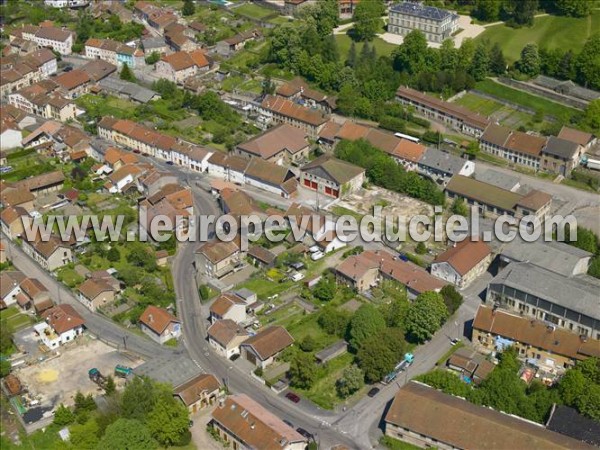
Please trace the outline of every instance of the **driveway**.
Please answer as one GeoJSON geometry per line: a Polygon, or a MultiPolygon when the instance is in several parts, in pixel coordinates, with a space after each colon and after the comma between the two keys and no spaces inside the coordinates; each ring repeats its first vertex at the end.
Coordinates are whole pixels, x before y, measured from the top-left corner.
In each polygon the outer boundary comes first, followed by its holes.
{"type": "Polygon", "coordinates": [[[190,430],[192,436],[192,440],[198,449],[216,450],[220,450],[224,447],[212,438],[212,437],[206,430],[207,425],[210,421],[212,412],[216,406],[211,407],[203,410],[190,417],[194,423],[190,430]]]}

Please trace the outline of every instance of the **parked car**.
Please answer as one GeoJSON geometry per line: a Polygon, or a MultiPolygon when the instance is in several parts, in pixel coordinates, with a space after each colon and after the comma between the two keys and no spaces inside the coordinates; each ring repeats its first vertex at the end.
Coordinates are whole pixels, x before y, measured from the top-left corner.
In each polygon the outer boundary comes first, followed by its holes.
{"type": "Polygon", "coordinates": [[[172,161],[166,161],[166,164],[169,165],[174,165],[174,162],[172,161]]]}
{"type": "Polygon", "coordinates": [[[315,253],[319,251],[320,251],[320,247],[318,245],[314,245],[310,247],[309,250],[310,253],[315,253]]]}
{"type": "Polygon", "coordinates": [[[304,437],[309,440],[314,440],[314,438],[313,434],[304,429],[300,427],[295,430],[304,437]]]}
{"type": "Polygon", "coordinates": [[[462,340],[455,338],[454,339],[450,339],[452,340],[450,341],[452,346],[454,346],[458,344],[462,340]]]}
{"type": "Polygon", "coordinates": [[[321,259],[326,255],[322,252],[321,251],[317,251],[311,255],[311,259],[314,261],[321,259]]]}
{"type": "Polygon", "coordinates": [[[234,354],[229,358],[232,361],[236,361],[240,356],[240,354],[238,353],[234,354]]]}
{"type": "Polygon", "coordinates": [[[300,401],[300,397],[292,392],[288,392],[285,396],[286,398],[295,403],[301,402],[300,401]]]}
{"type": "Polygon", "coordinates": [[[305,268],[305,264],[302,262],[294,262],[290,264],[289,265],[289,266],[297,271],[301,270],[305,268]]]}
{"type": "Polygon", "coordinates": [[[370,389],[367,395],[372,398],[380,392],[380,389],[376,387],[372,387],[374,388],[370,389]]]}
{"type": "Polygon", "coordinates": [[[292,428],[294,428],[293,424],[288,420],[287,419],[283,419],[283,422],[287,425],[292,428]]]}
{"type": "Polygon", "coordinates": [[[299,272],[296,272],[289,276],[290,280],[291,280],[295,282],[299,281],[305,278],[305,276],[304,274],[299,272]]]}

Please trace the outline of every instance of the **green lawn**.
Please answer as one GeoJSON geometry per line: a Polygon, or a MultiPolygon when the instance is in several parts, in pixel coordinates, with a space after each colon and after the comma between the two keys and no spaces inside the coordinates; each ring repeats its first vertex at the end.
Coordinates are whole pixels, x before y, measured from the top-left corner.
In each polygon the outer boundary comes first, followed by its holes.
{"type": "Polygon", "coordinates": [[[241,15],[254,19],[260,20],[264,18],[275,14],[275,11],[251,3],[247,3],[234,9],[233,11],[241,15]]]}
{"type": "Polygon", "coordinates": [[[500,84],[489,79],[487,79],[477,83],[475,88],[480,91],[493,96],[530,109],[536,111],[540,111],[546,116],[552,116],[564,122],[568,123],[571,117],[581,113],[577,110],[552,101],[500,84]]]}
{"type": "Polygon", "coordinates": [[[71,288],[73,288],[84,282],[86,280],[80,275],[72,268],[68,266],[64,266],[64,267],[58,270],[57,273],[58,280],[61,281],[71,288]]]}
{"type": "Polygon", "coordinates": [[[16,331],[20,330],[34,323],[34,320],[29,316],[21,313],[17,307],[14,305],[0,312],[0,320],[6,324],[11,330],[16,331]]]}
{"type": "MultiPolygon", "coordinates": [[[[339,34],[334,36],[337,43],[339,53],[342,60],[345,60],[348,54],[351,45],[352,39],[347,35],[343,34],[339,34]]],[[[375,46],[378,56],[386,55],[390,55],[398,46],[394,44],[388,43],[380,38],[376,37],[370,44],[375,46]]],[[[356,42],[356,48],[357,54],[360,54],[363,44],[362,42],[356,42]]]]}
{"type": "Polygon", "coordinates": [[[263,300],[273,295],[281,293],[289,288],[294,284],[290,281],[280,283],[268,280],[263,276],[259,277],[253,278],[245,282],[238,286],[240,288],[245,288],[249,289],[257,294],[258,298],[263,299],[263,300]]]}
{"type": "Polygon", "coordinates": [[[600,11],[595,10],[591,16],[584,18],[577,18],[553,16],[547,16],[536,18],[533,26],[516,29],[502,24],[489,27],[480,35],[476,38],[477,40],[488,39],[492,44],[496,42],[500,44],[509,63],[519,60],[521,49],[528,43],[536,43],[541,47],[552,49],[559,48],[567,50],[580,51],[587,38],[596,30],[600,29],[600,11]]]}

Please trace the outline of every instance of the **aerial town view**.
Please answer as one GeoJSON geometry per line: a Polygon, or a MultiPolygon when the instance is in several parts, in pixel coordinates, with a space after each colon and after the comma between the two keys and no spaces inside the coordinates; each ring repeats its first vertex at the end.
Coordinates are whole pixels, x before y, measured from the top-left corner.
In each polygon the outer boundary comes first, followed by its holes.
{"type": "Polygon", "coordinates": [[[0,0],[0,449],[5,450],[241,450],[450,449],[531,450],[600,448],[600,0],[0,0]]]}

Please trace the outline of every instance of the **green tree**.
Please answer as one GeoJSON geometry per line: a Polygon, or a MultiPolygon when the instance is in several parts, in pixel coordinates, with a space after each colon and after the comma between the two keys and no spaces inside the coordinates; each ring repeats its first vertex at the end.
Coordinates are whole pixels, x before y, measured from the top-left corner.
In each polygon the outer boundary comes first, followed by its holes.
{"type": "Polygon", "coordinates": [[[368,337],[373,335],[386,327],[385,319],[379,310],[373,305],[369,303],[360,306],[350,321],[349,332],[350,337],[349,342],[354,349],[359,349],[361,345],[368,337]]]}
{"type": "Polygon", "coordinates": [[[154,51],[147,57],[145,59],[146,64],[151,65],[153,65],[159,61],[161,57],[160,53],[154,51]]]}
{"type": "Polygon", "coordinates": [[[473,77],[476,81],[480,81],[484,79],[488,76],[490,66],[489,43],[486,39],[478,43],[476,47],[471,66],[469,72],[473,77]]]}
{"type": "Polygon", "coordinates": [[[442,325],[448,316],[448,312],[441,294],[434,292],[425,292],[417,297],[411,305],[408,311],[406,325],[406,330],[409,336],[413,341],[420,342],[430,339],[433,335],[442,325]]]}
{"type": "Polygon", "coordinates": [[[154,271],[157,267],[155,258],[154,253],[149,250],[149,248],[140,243],[134,242],[128,244],[131,248],[126,258],[128,263],[132,264],[133,266],[140,267],[148,271],[154,271]]]}
{"type": "Polygon", "coordinates": [[[525,25],[529,26],[533,25],[534,16],[539,4],[538,0],[506,0],[503,4],[506,13],[507,13],[511,16],[511,20],[508,22],[518,25],[525,25]]]}
{"type": "Polygon", "coordinates": [[[498,20],[499,18],[501,7],[501,0],[475,0],[475,6],[473,10],[473,15],[477,18],[482,21],[493,22],[498,20]]]}
{"type": "Polygon", "coordinates": [[[427,247],[424,242],[420,242],[416,245],[415,250],[415,252],[420,255],[426,254],[427,252],[427,247]]]}
{"type": "Polygon", "coordinates": [[[182,9],[182,15],[185,16],[190,16],[194,14],[195,12],[195,5],[193,0],[184,0],[183,6],[182,9]]]}
{"type": "Polygon", "coordinates": [[[98,449],[116,449],[139,450],[156,449],[157,445],[148,428],[140,421],[132,419],[121,418],[116,421],[107,427],[105,432],[98,446],[98,449]]]}
{"type": "Polygon", "coordinates": [[[335,335],[342,338],[345,334],[349,324],[351,315],[350,313],[344,310],[339,310],[332,306],[325,306],[321,311],[317,320],[321,328],[329,335],[335,335]]]}
{"type": "Polygon", "coordinates": [[[264,95],[271,95],[275,93],[276,87],[275,83],[272,81],[271,77],[266,77],[263,81],[261,87],[261,93],[264,95]]]}
{"type": "Polygon", "coordinates": [[[88,394],[87,396],[83,394],[78,390],[74,398],[75,407],[74,409],[76,414],[83,412],[89,412],[94,411],[97,407],[92,394],[88,394]]]}
{"type": "Polygon", "coordinates": [[[293,358],[290,364],[289,374],[290,376],[290,381],[292,385],[303,389],[310,389],[316,378],[317,369],[313,354],[307,353],[296,353],[293,358]]]}
{"type": "Polygon", "coordinates": [[[449,314],[452,315],[461,305],[463,301],[463,296],[456,290],[454,286],[449,284],[443,287],[440,291],[447,309],[449,314]]]}
{"type": "Polygon", "coordinates": [[[114,378],[110,375],[109,374],[105,387],[105,393],[110,396],[116,392],[116,385],[114,381],[114,378]]]}
{"type": "Polygon", "coordinates": [[[353,17],[354,23],[354,28],[353,30],[358,40],[363,41],[369,41],[373,39],[381,28],[383,22],[381,18],[385,11],[385,6],[383,0],[369,0],[371,1],[359,2],[355,9],[353,17]]]}
{"type": "Polygon", "coordinates": [[[579,17],[584,17],[589,15],[594,2],[587,0],[554,0],[554,4],[556,8],[559,13],[566,16],[579,17]]]}
{"type": "Polygon", "coordinates": [[[120,253],[119,249],[115,246],[112,246],[108,251],[106,256],[108,261],[112,262],[116,262],[120,260],[120,253]]]}
{"type": "Polygon", "coordinates": [[[13,342],[12,340],[13,332],[11,328],[5,320],[0,322],[0,354],[5,354],[10,352],[13,348],[13,342]]]}
{"type": "Polygon", "coordinates": [[[337,286],[335,281],[333,277],[327,276],[323,276],[319,281],[314,287],[312,291],[313,296],[318,299],[322,301],[329,301],[333,299],[336,294],[337,286]]]}
{"type": "Polygon", "coordinates": [[[304,337],[300,343],[300,349],[305,352],[310,352],[314,351],[315,348],[317,343],[316,344],[315,338],[311,335],[309,334],[304,337]]]}
{"type": "Polygon", "coordinates": [[[70,427],[70,442],[75,448],[85,450],[95,450],[99,442],[98,434],[99,432],[99,428],[96,420],[92,419],[82,424],[75,424],[70,427]]]}
{"type": "Polygon", "coordinates": [[[428,59],[429,49],[425,35],[420,30],[413,30],[405,36],[403,43],[393,52],[394,62],[394,67],[398,70],[406,72],[409,74],[417,74],[431,69],[428,65],[428,59]]]}
{"type": "Polygon", "coordinates": [[[446,370],[434,370],[415,378],[419,381],[444,392],[451,395],[467,398],[471,389],[462,379],[451,372],[446,370]]]}
{"type": "Polygon", "coordinates": [[[452,39],[445,39],[442,43],[439,51],[440,55],[440,69],[445,71],[454,72],[458,65],[458,52],[452,39]]]}
{"type": "Polygon", "coordinates": [[[586,416],[595,421],[600,421],[600,384],[592,384],[587,387],[585,395],[580,396],[576,404],[579,411],[582,415],[586,416]]]}
{"type": "Polygon", "coordinates": [[[574,406],[578,400],[580,396],[585,395],[588,387],[586,379],[580,370],[571,369],[566,372],[559,382],[558,387],[559,394],[563,402],[567,405],[574,406]]]}
{"type": "Polygon", "coordinates": [[[349,50],[345,64],[350,67],[355,67],[357,59],[357,55],[356,46],[354,41],[352,41],[349,50]]]}
{"type": "Polygon", "coordinates": [[[596,278],[600,278],[600,256],[596,256],[591,259],[588,269],[588,275],[589,275],[596,278]]]}
{"type": "Polygon", "coordinates": [[[127,419],[134,419],[144,421],[147,415],[153,408],[155,404],[157,396],[157,387],[155,383],[148,379],[138,377],[134,377],[127,385],[121,398],[121,406],[122,416],[127,419]]]}
{"type": "Polygon", "coordinates": [[[340,397],[344,398],[348,397],[353,394],[361,388],[364,384],[364,374],[361,369],[354,364],[344,370],[341,378],[337,380],[336,384],[336,388],[337,392],[340,397]]]}
{"type": "Polygon", "coordinates": [[[407,348],[402,329],[390,328],[385,328],[369,336],[363,343],[357,353],[357,359],[358,365],[365,374],[365,380],[370,383],[376,382],[381,380],[394,369],[395,365],[401,360],[407,348]]]}
{"type": "Polygon", "coordinates": [[[395,328],[405,329],[405,321],[408,309],[409,309],[410,305],[406,295],[406,291],[404,291],[403,295],[393,299],[389,303],[382,306],[381,311],[385,318],[388,327],[395,328]]]}
{"type": "Polygon", "coordinates": [[[4,359],[0,360],[0,378],[3,378],[10,374],[12,366],[11,362],[8,360],[4,359]]]}
{"type": "Polygon", "coordinates": [[[71,409],[67,407],[61,403],[55,411],[53,422],[56,425],[61,427],[73,423],[75,420],[75,416],[71,409]]]}
{"type": "Polygon", "coordinates": [[[522,73],[530,77],[536,77],[540,72],[540,59],[537,44],[533,43],[529,43],[522,49],[520,60],[516,64],[517,69],[522,73]]]}
{"type": "Polygon", "coordinates": [[[128,64],[123,64],[123,66],[120,73],[120,79],[123,80],[133,82],[137,81],[136,80],[136,79],[128,64]]]}
{"type": "Polygon", "coordinates": [[[591,253],[594,254],[598,253],[598,239],[594,232],[589,229],[583,227],[577,226],[576,239],[572,240],[575,237],[571,235],[569,228],[567,231],[565,238],[565,242],[571,245],[591,253]]]}
{"type": "Polygon", "coordinates": [[[451,206],[451,213],[465,217],[469,216],[469,208],[461,198],[456,198],[453,202],[451,206]]]}
{"type": "Polygon", "coordinates": [[[490,72],[494,75],[501,75],[505,73],[507,64],[502,50],[499,44],[495,43],[492,47],[490,51],[490,59],[489,68],[490,72]]]}
{"type": "Polygon", "coordinates": [[[600,130],[600,99],[597,99],[590,102],[586,108],[582,124],[588,128],[593,131],[596,130],[600,130]]]}
{"type": "Polygon", "coordinates": [[[189,414],[187,408],[173,397],[170,391],[164,390],[160,393],[152,411],[149,413],[146,423],[151,434],[158,443],[165,447],[172,446],[181,445],[189,433],[189,414]]]}
{"type": "Polygon", "coordinates": [[[600,33],[596,33],[587,40],[578,56],[575,64],[577,72],[577,78],[578,82],[592,89],[600,90],[600,33]]]}

